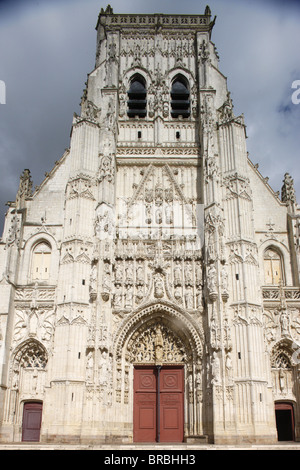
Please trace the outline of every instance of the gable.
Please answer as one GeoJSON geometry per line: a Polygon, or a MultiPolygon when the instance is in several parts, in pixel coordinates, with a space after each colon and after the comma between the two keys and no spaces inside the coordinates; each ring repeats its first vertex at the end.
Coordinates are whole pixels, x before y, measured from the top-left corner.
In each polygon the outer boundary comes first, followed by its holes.
{"type": "Polygon", "coordinates": [[[196,219],[193,213],[192,206],[186,198],[181,188],[175,179],[172,170],[168,164],[158,167],[150,163],[141,176],[138,184],[136,184],[132,195],[127,198],[120,198],[119,211],[119,229],[125,228],[130,229],[132,236],[142,237],[150,235],[150,238],[155,238],[159,231],[169,237],[171,229],[174,235],[187,235],[189,230],[193,230],[196,225],[196,219]]]}
{"type": "Polygon", "coordinates": [[[255,231],[264,231],[270,229],[268,224],[272,223],[272,230],[279,231],[286,231],[286,216],[287,210],[286,205],[279,200],[278,193],[275,193],[269,185],[266,178],[264,178],[253,164],[249,162],[249,169],[250,185],[252,189],[252,193],[254,212],[254,225],[255,231]]]}

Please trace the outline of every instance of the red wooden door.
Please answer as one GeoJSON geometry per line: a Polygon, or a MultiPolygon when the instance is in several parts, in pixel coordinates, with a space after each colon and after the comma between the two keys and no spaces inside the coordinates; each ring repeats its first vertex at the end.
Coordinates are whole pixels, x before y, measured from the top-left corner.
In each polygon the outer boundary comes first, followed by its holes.
{"type": "Polygon", "coordinates": [[[160,442],[183,442],[183,368],[162,368],[160,374],[160,442]]]}
{"type": "Polygon", "coordinates": [[[157,395],[157,371],[153,368],[135,368],[134,371],[134,442],[154,442],[156,439],[156,425],[157,413],[156,409],[157,395]]]}
{"type": "Polygon", "coordinates": [[[22,433],[22,441],[39,442],[40,438],[40,434],[42,415],[42,403],[33,402],[29,402],[24,404],[23,418],[22,433]]]}
{"type": "Polygon", "coordinates": [[[142,368],[138,367],[134,369],[134,442],[156,442],[159,435],[160,442],[183,442],[183,398],[184,368],[164,367],[160,370],[159,383],[159,392],[158,389],[158,373],[156,367],[148,367],[142,368]]]}

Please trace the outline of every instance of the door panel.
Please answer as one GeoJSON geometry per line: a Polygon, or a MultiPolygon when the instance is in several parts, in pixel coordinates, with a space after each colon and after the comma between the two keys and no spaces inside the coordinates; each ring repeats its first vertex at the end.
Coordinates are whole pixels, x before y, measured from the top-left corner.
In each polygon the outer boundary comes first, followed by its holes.
{"type": "Polygon", "coordinates": [[[24,404],[23,418],[22,433],[22,441],[39,442],[40,438],[40,434],[42,415],[42,403],[35,403],[32,402],[24,404]]]}
{"type": "Polygon", "coordinates": [[[161,371],[160,410],[160,440],[163,442],[183,442],[183,368],[178,369],[168,368],[163,368],[161,371]]]}
{"type": "Polygon", "coordinates": [[[134,370],[134,442],[154,442],[156,438],[156,416],[157,410],[156,406],[157,396],[157,378],[156,371],[152,368],[141,369],[136,367],[134,370]]]}

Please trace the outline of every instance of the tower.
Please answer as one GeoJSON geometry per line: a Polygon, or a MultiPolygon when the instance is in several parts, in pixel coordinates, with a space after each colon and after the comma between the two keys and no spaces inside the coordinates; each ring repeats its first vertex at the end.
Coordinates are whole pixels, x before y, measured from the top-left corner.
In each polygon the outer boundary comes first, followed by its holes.
{"type": "Polygon", "coordinates": [[[73,118],[70,146],[41,185],[32,194],[30,172],[24,170],[15,202],[10,204],[1,247],[3,310],[2,439],[92,443],[103,442],[274,442],[277,438],[274,402],[292,403],[294,414],[298,413],[297,362],[292,353],[299,338],[299,276],[297,264],[298,246],[294,242],[299,214],[289,177],[285,177],[282,202],[247,157],[244,116],[235,116],[226,81],[218,66],[218,54],[211,38],[214,21],[208,6],[203,15],[115,14],[109,5],[98,17],[95,67],[88,77],[81,103],[81,113],[73,118]],[[270,203],[276,216],[271,232],[264,226],[270,203]],[[28,417],[37,416],[34,432],[27,425],[28,417]],[[259,192],[265,196],[263,202],[256,200],[259,192]]]}

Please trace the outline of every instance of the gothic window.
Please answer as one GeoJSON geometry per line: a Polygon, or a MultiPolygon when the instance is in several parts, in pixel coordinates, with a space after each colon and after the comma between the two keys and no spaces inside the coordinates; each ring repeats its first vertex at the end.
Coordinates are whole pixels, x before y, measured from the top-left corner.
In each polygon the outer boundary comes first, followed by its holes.
{"type": "Polygon", "coordinates": [[[190,94],[187,80],[183,76],[179,75],[174,79],[172,84],[171,91],[171,116],[174,118],[178,118],[178,116],[183,116],[181,117],[186,118],[190,116],[190,94]]]}
{"type": "Polygon", "coordinates": [[[273,364],[271,365],[275,368],[280,369],[291,369],[291,363],[289,358],[284,352],[280,352],[273,360],[273,364]]]}
{"type": "Polygon", "coordinates": [[[19,360],[20,366],[26,369],[36,368],[41,369],[45,369],[47,362],[47,358],[46,354],[44,350],[38,343],[33,342],[28,344],[26,348],[22,350],[22,354],[19,360]]]}
{"type": "Polygon", "coordinates": [[[146,116],[146,103],[147,105],[146,96],[147,94],[145,81],[141,75],[137,74],[131,79],[130,86],[128,93],[128,109],[127,113],[129,117],[133,117],[133,118],[137,116],[143,118],[146,116]]]}
{"type": "Polygon", "coordinates": [[[264,254],[264,267],[265,285],[277,285],[283,280],[282,269],[282,260],[280,254],[275,250],[269,247],[264,254]]]}
{"type": "Polygon", "coordinates": [[[32,280],[36,280],[45,281],[49,280],[50,272],[51,248],[49,244],[45,242],[41,242],[34,247],[32,258],[32,263],[31,276],[32,280]]]}
{"type": "Polygon", "coordinates": [[[12,366],[12,388],[22,390],[22,393],[32,395],[37,397],[38,394],[43,392],[45,381],[46,368],[48,360],[47,352],[41,344],[34,340],[30,340],[21,347],[14,358],[14,362],[12,366]]]}

